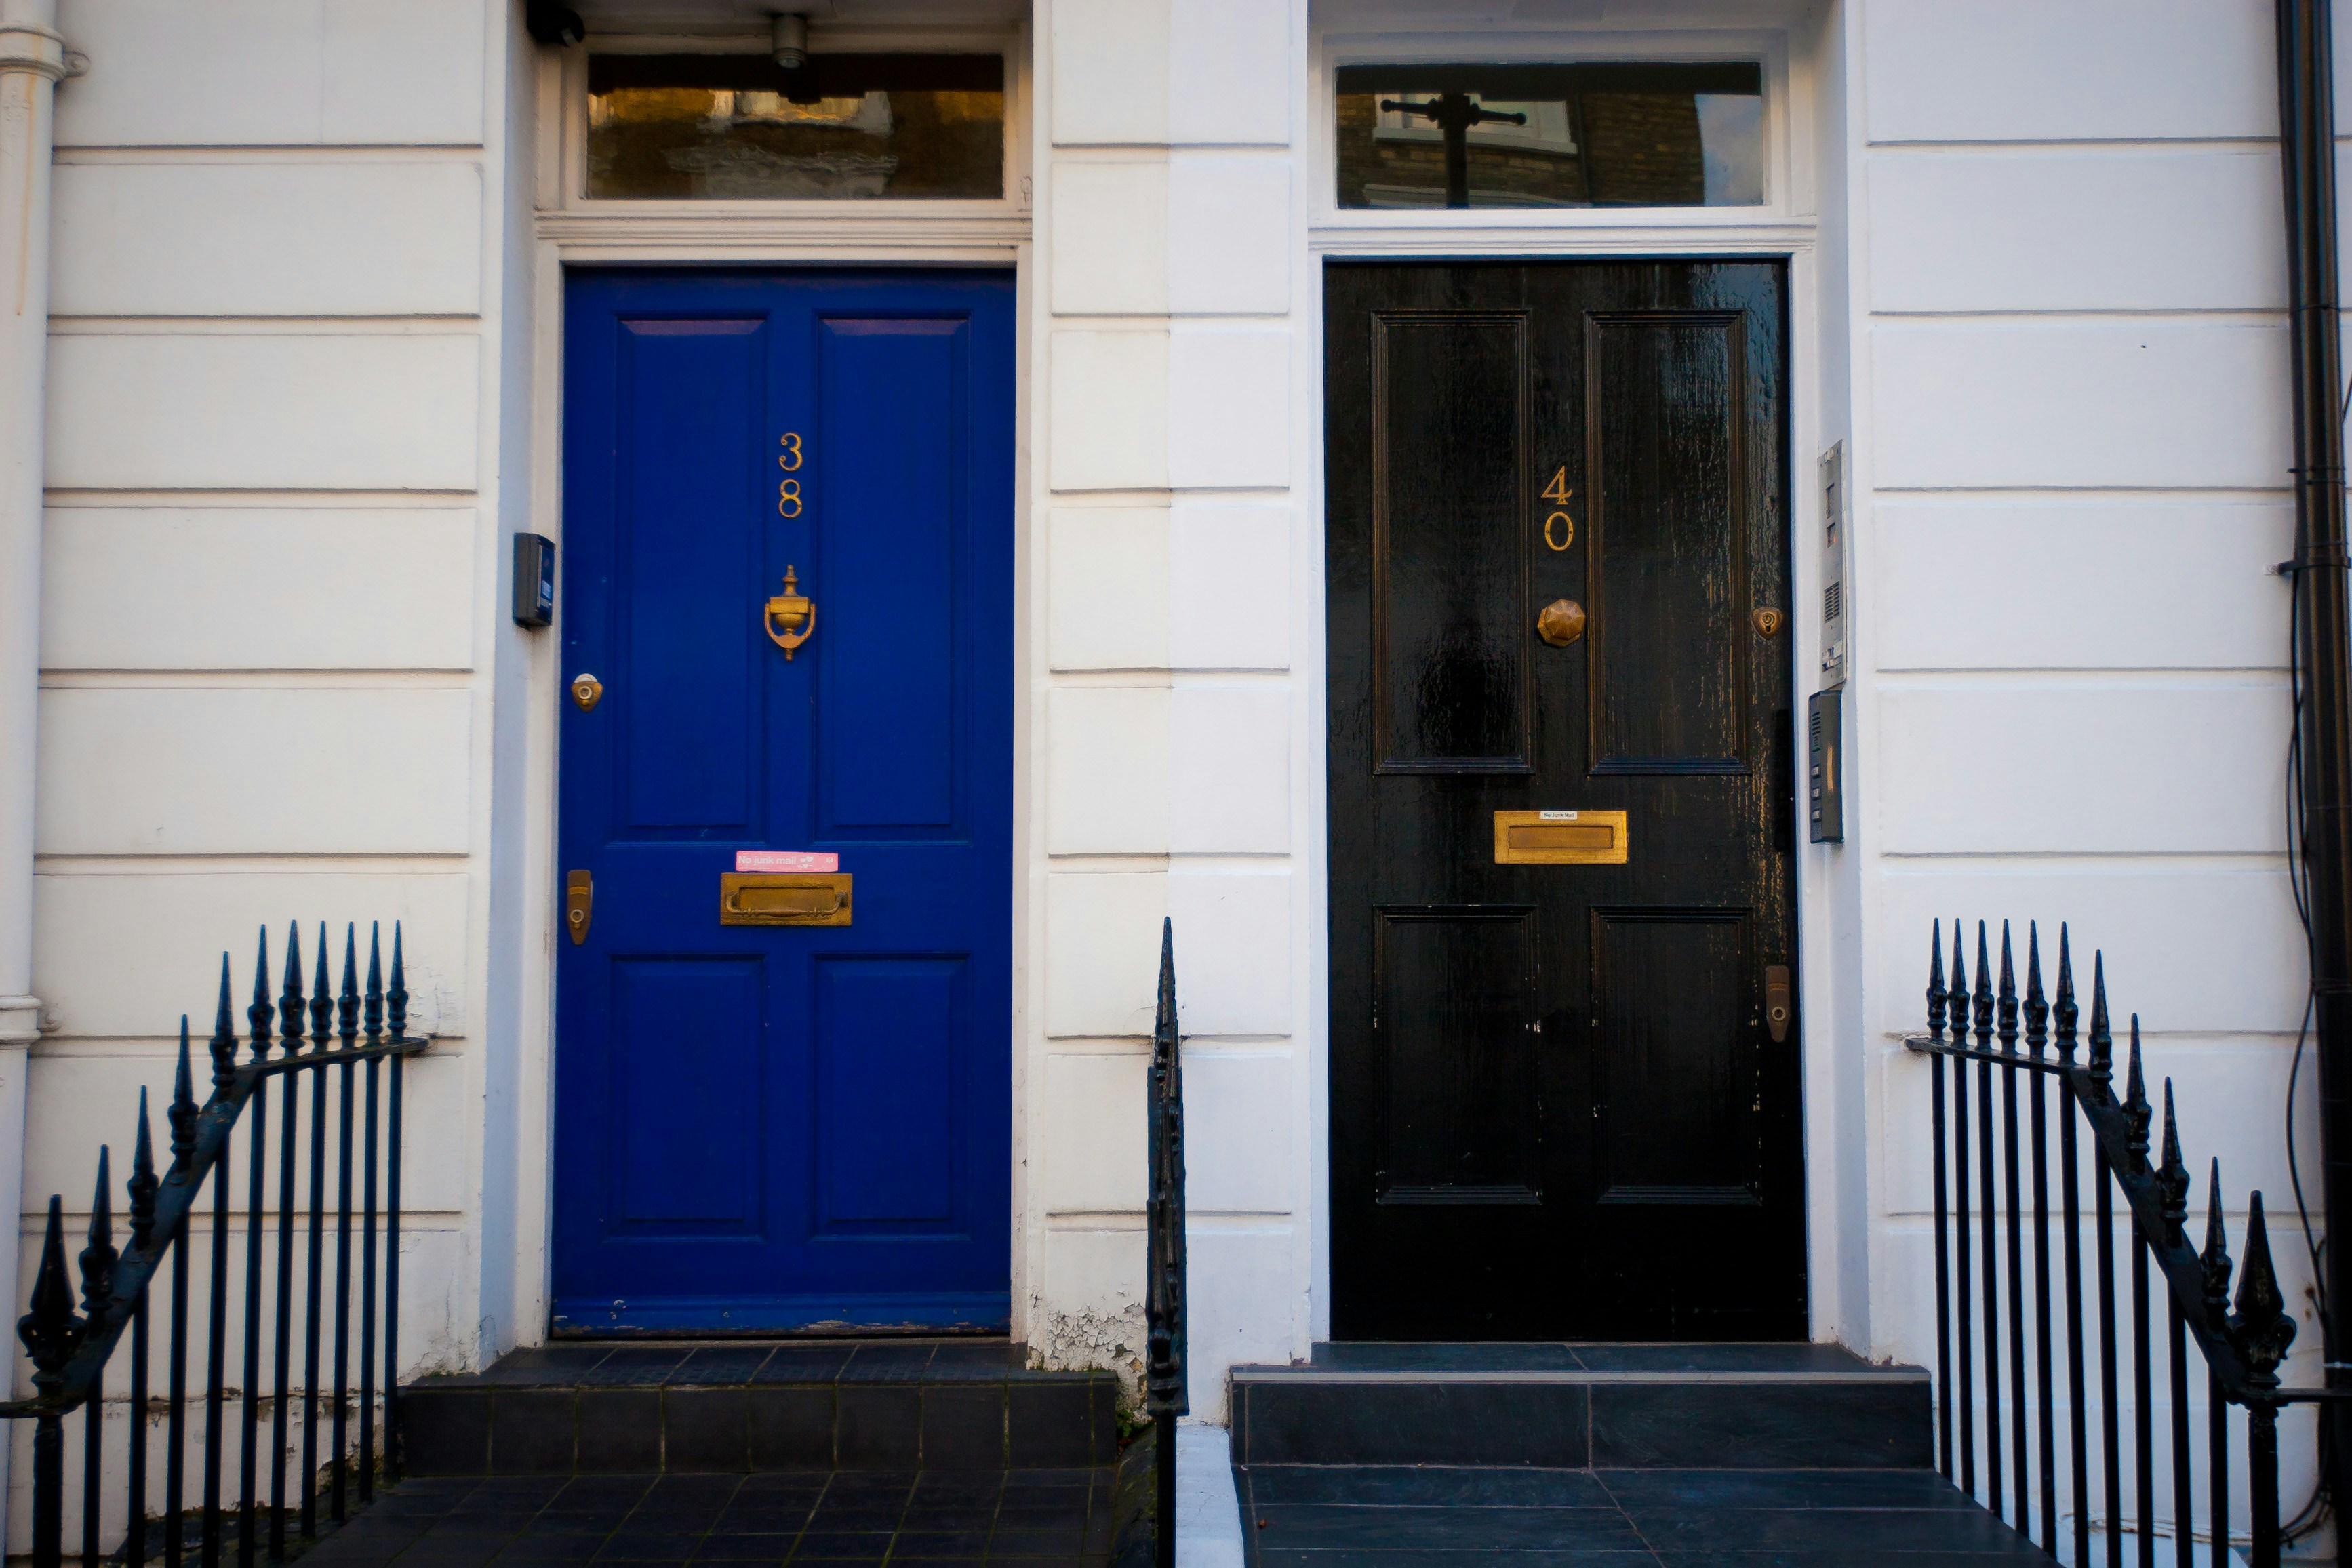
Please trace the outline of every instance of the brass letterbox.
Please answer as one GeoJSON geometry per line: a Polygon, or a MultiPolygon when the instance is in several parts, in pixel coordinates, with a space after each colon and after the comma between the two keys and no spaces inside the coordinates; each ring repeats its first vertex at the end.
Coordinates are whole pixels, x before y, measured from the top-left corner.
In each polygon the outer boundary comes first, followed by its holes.
{"type": "Polygon", "coordinates": [[[720,924],[726,925],[848,926],[852,924],[852,873],[726,873],[721,875],[720,924]]]}
{"type": "Polygon", "coordinates": [[[1622,810],[1533,810],[1494,813],[1495,861],[1500,864],[1622,864],[1628,862],[1627,813],[1622,810]]]}

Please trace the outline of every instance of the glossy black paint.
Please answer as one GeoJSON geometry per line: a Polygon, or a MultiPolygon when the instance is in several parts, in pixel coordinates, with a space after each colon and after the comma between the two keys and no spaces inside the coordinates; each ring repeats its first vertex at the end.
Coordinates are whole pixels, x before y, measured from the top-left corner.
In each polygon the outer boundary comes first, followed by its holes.
{"type": "Polygon", "coordinates": [[[1764,637],[1752,612],[1789,607],[1784,271],[1777,262],[1332,265],[1326,277],[1333,1326],[1336,1338],[1780,1338],[1805,1328],[1798,1030],[1773,1047],[1761,1017],[1765,966],[1794,963],[1790,636],[1764,637]],[[1495,864],[1494,811],[1626,810],[1632,858],[1624,866],[1495,864]],[[1538,608],[1563,597],[1589,612],[1583,639],[1556,649],[1534,634],[1538,608]]]}

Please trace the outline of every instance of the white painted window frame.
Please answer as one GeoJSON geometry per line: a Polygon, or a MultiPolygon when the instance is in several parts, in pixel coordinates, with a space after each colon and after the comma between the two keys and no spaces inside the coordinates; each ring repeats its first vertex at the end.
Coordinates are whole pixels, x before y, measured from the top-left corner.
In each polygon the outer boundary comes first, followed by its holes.
{"type": "MultiPolygon", "coordinates": [[[[1317,389],[1305,402],[1308,457],[1301,465],[1294,563],[1298,768],[1314,787],[1300,793],[1311,816],[1300,824],[1300,902],[1316,934],[1307,949],[1304,1009],[1310,1083],[1303,1143],[1312,1236],[1310,1338],[1328,1337],[1331,1302],[1328,1149],[1328,824],[1325,745],[1326,714],[1322,270],[1326,259],[1705,257],[1780,259],[1789,266],[1789,486],[1791,569],[1789,609],[1815,602],[1821,588],[1818,550],[1800,548],[1822,525],[1814,458],[1826,438],[1822,372],[1822,272],[1819,252],[1817,115],[1822,75],[1782,27],[1709,26],[1703,11],[1686,27],[1636,30],[1481,24],[1450,30],[1331,24],[1310,27],[1303,151],[1307,235],[1297,283],[1297,384],[1317,389]],[[1572,63],[1650,60],[1760,62],[1763,77],[1764,204],[1740,207],[1342,210],[1337,201],[1337,72],[1342,65],[1460,62],[1572,63]]],[[[1838,1136],[1834,1024],[1843,1014],[1831,957],[1838,890],[1832,848],[1807,843],[1802,821],[1794,821],[1800,986],[1807,1000],[1801,1098],[1805,1152],[1809,1320],[1813,1339],[1834,1339],[1846,1331],[1837,1218],[1860,1201],[1841,1190],[1847,1173],[1832,1150],[1838,1136]]],[[[1816,616],[1789,615],[1794,675],[1789,746],[1799,746],[1804,700],[1818,686],[1819,632],[1816,616]]]]}
{"type": "MultiPolygon", "coordinates": [[[[528,528],[562,543],[564,268],[583,265],[800,265],[982,267],[1011,269],[1016,286],[1015,442],[1015,626],[1030,622],[1029,341],[1035,283],[1028,180],[1035,88],[1029,26],[992,28],[812,27],[812,47],[822,51],[1000,52],[1005,59],[1005,196],[996,201],[604,201],[584,196],[587,47],[541,51],[535,84],[528,513],[504,513],[503,532],[528,528]]],[[[545,1342],[551,1295],[556,975],[562,934],[557,854],[560,800],[557,718],[568,674],[561,666],[564,608],[559,595],[556,625],[535,639],[524,698],[530,706],[521,762],[525,843],[519,865],[495,864],[492,905],[512,909],[522,924],[515,1084],[512,1296],[516,1322],[481,1354],[545,1342]]],[[[1013,965],[1024,964],[1030,894],[1026,874],[1028,800],[1043,781],[1029,777],[1026,732],[1017,709],[1012,879],[1013,965]]],[[[597,37],[597,52],[766,52],[765,34],[597,37]]],[[[1015,1303],[1022,1296],[1021,1170],[1016,1163],[1012,1264],[1015,1303]]],[[[1025,690],[1027,648],[1015,647],[1015,690],[1025,690]]]]}

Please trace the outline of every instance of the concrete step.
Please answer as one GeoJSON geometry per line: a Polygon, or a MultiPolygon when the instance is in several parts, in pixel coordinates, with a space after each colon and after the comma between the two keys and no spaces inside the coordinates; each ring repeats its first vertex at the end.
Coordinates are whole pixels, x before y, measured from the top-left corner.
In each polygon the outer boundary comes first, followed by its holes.
{"type": "Polygon", "coordinates": [[[1031,1373],[1025,1347],[1001,1340],[564,1343],[510,1353],[482,1374],[424,1378],[402,1390],[400,1417],[404,1469],[415,1476],[541,1476],[596,1473],[727,1474],[794,1470],[1004,1470],[1093,1467],[1114,1462],[1118,1379],[1111,1372],[1031,1373]]]}
{"type": "Polygon", "coordinates": [[[1392,1343],[1319,1343],[1307,1364],[1235,1367],[1230,1381],[1236,1464],[1527,1466],[1569,1469],[1865,1469],[1925,1467],[1933,1464],[1930,1379],[1921,1368],[1871,1365],[1840,1347],[1811,1344],[1392,1343]]]}

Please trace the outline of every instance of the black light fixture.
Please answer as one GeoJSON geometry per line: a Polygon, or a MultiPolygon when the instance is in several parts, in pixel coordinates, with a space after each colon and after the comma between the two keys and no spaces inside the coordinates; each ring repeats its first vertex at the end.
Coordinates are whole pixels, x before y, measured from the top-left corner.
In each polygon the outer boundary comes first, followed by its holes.
{"type": "Polygon", "coordinates": [[[527,0],[525,28],[534,42],[543,47],[559,47],[580,44],[586,38],[584,23],[578,13],[556,0],[527,0]]]}
{"type": "Polygon", "coordinates": [[[772,19],[772,48],[773,60],[778,67],[787,69],[798,69],[808,64],[807,17],[798,14],[774,14],[772,19]]]}

